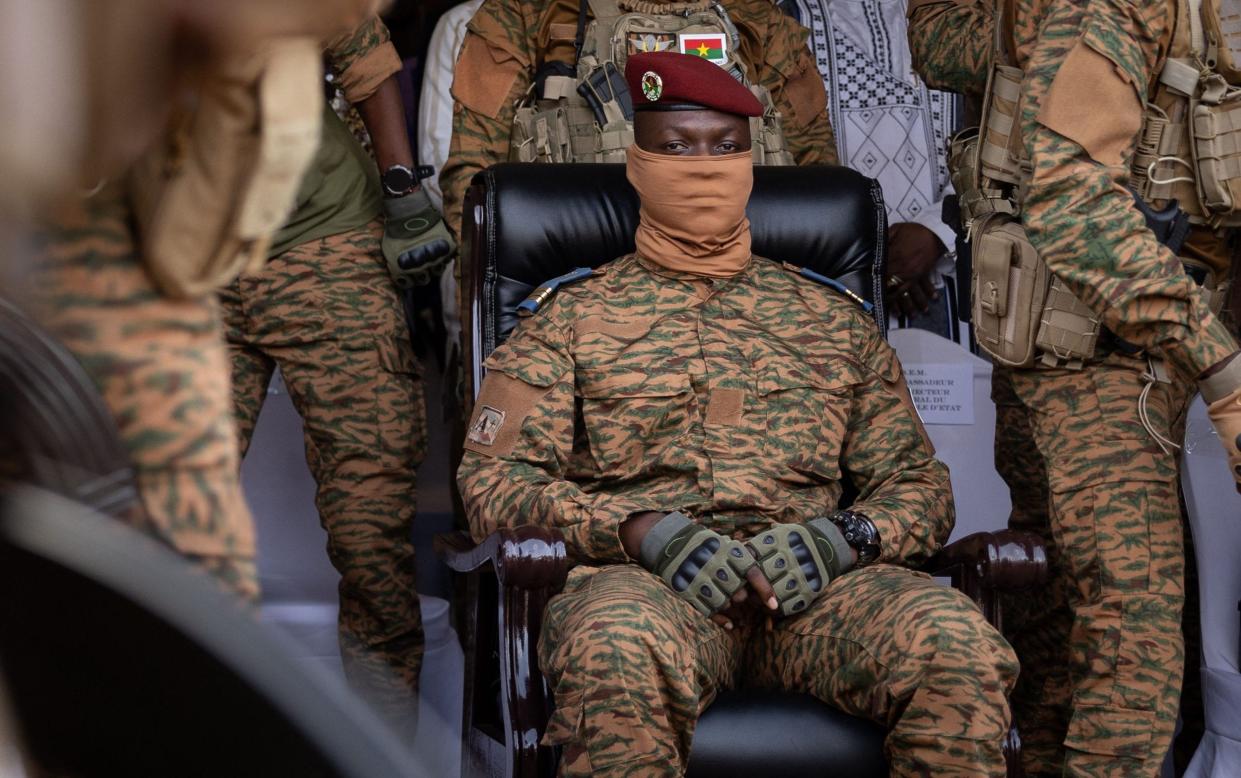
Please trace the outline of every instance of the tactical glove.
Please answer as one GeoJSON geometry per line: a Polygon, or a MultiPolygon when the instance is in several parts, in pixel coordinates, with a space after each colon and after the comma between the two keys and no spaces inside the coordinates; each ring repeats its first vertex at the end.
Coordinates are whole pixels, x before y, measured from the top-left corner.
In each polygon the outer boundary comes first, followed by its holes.
{"type": "Polygon", "coordinates": [[[401,197],[383,199],[385,226],[382,242],[382,250],[394,282],[401,288],[426,285],[435,279],[455,254],[456,245],[441,217],[431,204],[424,190],[420,188],[401,197]]]}
{"type": "Polygon", "coordinates": [[[831,580],[848,570],[851,559],[850,548],[840,530],[827,518],[817,518],[805,524],[777,524],[751,539],[749,544],[764,574],[774,589],[781,615],[787,616],[802,612],[824,591],[831,580]]]}
{"type": "Polygon", "coordinates": [[[692,522],[682,513],[673,511],[649,529],[640,546],[639,559],[642,566],[665,581],[679,597],[687,601],[706,617],[727,607],[733,595],[746,584],[746,573],[757,563],[742,544],[692,522]]]}
{"type": "Polygon", "coordinates": [[[1208,415],[1213,424],[1228,455],[1230,471],[1237,484],[1238,491],[1241,491],[1241,356],[1237,356],[1221,371],[1199,382],[1200,389],[1207,404],[1208,415]]]}

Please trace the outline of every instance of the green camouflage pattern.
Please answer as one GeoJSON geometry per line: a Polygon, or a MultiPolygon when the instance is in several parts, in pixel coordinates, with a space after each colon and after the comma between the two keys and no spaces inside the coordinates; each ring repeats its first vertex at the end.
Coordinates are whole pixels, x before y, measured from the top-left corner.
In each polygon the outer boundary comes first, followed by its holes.
{"type": "MultiPolygon", "coordinates": [[[[474,173],[508,159],[510,134],[517,105],[531,87],[536,71],[548,60],[574,63],[573,32],[578,22],[578,0],[486,0],[469,23],[462,56],[458,59],[453,84],[454,108],[453,131],[449,154],[440,176],[446,222],[459,237],[464,194],[474,173]],[[508,86],[503,95],[490,94],[486,100],[471,99],[467,85],[490,84],[484,92],[508,86]],[[489,54],[476,57],[465,55],[475,47],[489,54]]],[[[837,155],[820,77],[807,44],[808,32],[768,0],[720,0],[741,37],[740,55],[750,81],[770,91],[776,109],[781,113],[787,147],[798,165],[836,163],[837,155]]],[[[643,4],[651,8],[662,4],[657,0],[643,4]]]]}
{"type": "Polygon", "coordinates": [[[504,414],[496,446],[468,440],[458,479],[474,535],[481,539],[502,524],[537,523],[563,529],[571,553],[580,560],[627,562],[616,533],[618,525],[634,512],[679,510],[720,534],[750,537],[777,523],[801,523],[835,510],[846,472],[861,493],[853,507],[873,520],[884,540],[880,560],[915,565],[933,554],[952,530],[953,514],[947,469],[934,455],[904,387],[900,365],[871,318],[851,300],[770,260],[755,258],[738,277],[713,280],[663,269],[630,255],[606,264],[594,277],[563,288],[486,360],[487,373],[470,427],[473,439],[487,407],[504,414]],[[506,449],[502,441],[507,434],[516,441],[506,449]]]}
{"type": "MultiPolygon", "coordinates": [[[[1038,532],[1051,541],[1052,583],[1036,595],[1011,599],[1004,626],[1024,666],[1013,700],[1028,775],[1156,775],[1172,736],[1181,685],[1184,554],[1174,455],[1164,454],[1139,420],[1138,404],[1147,361],[1104,350],[1081,371],[995,369],[992,394],[997,406],[996,463],[1013,496],[1012,526],[1038,532]]],[[[1106,58],[1143,99],[1166,54],[1172,30],[1168,3],[1074,3],[1067,0],[1015,0],[1004,5],[1010,20],[1002,32],[1014,63],[1025,70],[1019,128],[1034,170],[1021,217],[1035,246],[1051,268],[1119,337],[1168,358],[1173,383],[1154,386],[1147,403],[1154,430],[1179,442],[1194,376],[1236,350],[1235,340],[1210,311],[1174,255],[1155,242],[1124,186],[1137,137],[1129,139],[1120,165],[1097,162],[1082,145],[1040,122],[1040,112],[1064,62],[1079,44],[1106,58]]],[[[985,0],[931,1],[911,4],[910,43],[917,69],[932,86],[981,95],[993,57],[994,4],[985,0]]],[[[1197,228],[1182,253],[1225,273],[1231,261],[1227,234],[1197,228]]],[[[1060,126],[1061,131],[1087,138],[1099,128],[1060,126]]]]}
{"type": "Polygon", "coordinates": [[[800,690],[890,728],[886,750],[894,775],[1005,775],[1001,744],[1010,724],[1006,697],[1018,672],[1012,650],[964,596],[906,568],[936,551],[951,530],[953,514],[947,469],[936,460],[905,389],[898,361],[873,322],[855,303],[775,262],[756,257],[738,277],[711,280],[656,267],[631,254],[608,264],[584,281],[565,286],[490,356],[457,477],[473,535],[480,540],[500,526],[543,525],[563,530],[571,556],[586,564],[572,570],[566,590],[549,603],[540,644],[540,665],[553,685],[557,708],[544,742],[563,746],[562,775],[680,775],[685,769],[697,717],[719,689],[746,686],[800,690]],[[802,615],[772,622],[754,612],[729,632],[698,613],[655,576],[628,561],[617,536],[619,524],[636,512],[681,510],[703,525],[740,541],[781,522],[803,522],[836,508],[845,476],[859,487],[854,509],[869,515],[881,532],[883,563],[842,575],[802,615]]]}
{"type": "MultiPolygon", "coordinates": [[[[1080,143],[1045,126],[1037,117],[1062,65],[1079,43],[1110,60],[1119,78],[1139,87],[1137,96],[1144,101],[1148,85],[1154,83],[1170,44],[1175,6],[1162,0],[1079,2],[1071,0],[1011,0],[1008,39],[1016,65],[1024,70],[1019,128],[1034,171],[1023,207],[1023,221],[1031,241],[1053,272],[1117,335],[1132,344],[1157,351],[1192,378],[1236,352],[1238,345],[1226,326],[1209,310],[1193,281],[1183,272],[1178,258],[1158,242],[1135,207],[1125,185],[1137,138],[1136,132],[1123,151],[1124,165],[1108,165],[1095,160],[1080,143]]],[[[912,4],[909,34],[915,68],[932,87],[981,95],[993,56],[994,0],[927,0],[912,4]]],[[[1213,239],[1201,228],[1191,244],[1216,255],[1207,259],[1212,266],[1227,268],[1231,260],[1228,243],[1213,239]]],[[[1093,128],[1083,128],[1079,135],[1089,137],[1093,128]]]]}
{"type": "Polygon", "coordinates": [[[175,300],[162,296],[145,269],[135,237],[131,210],[119,185],[108,185],[95,195],[69,204],[45,225],[26,296],[18,301],[80,361],[112,413],[135,473],[144,516],[131,518],[137,526],[216,576],[237,593],[252,601],[258,597],[253,521],[241,491],[230,397],[228,361],[214,299],[175,300]]]}
{"type": "Polygon", "coordinates": [[[234,403],[242,457],[246,451],[274,369],[278,366],[303,422],[308,463],[317,485],[316,503],[328,540],[328,556],[340,575],[340,644],[347,677],[364,695],[392,717],[407,717],[415,703],[423,646],[411,531],[416,502],[416,469],[425,455],[427,435],[422,378],[402,315],[402,308],[380,251],[381,223],[377,220],[361,228],[303,244],[271,259],[262,271],[244,275],[220,292],[234,386],[234,403]]]}
{"type": "Polygon", "coordinates": [[[699,614],[655,576],[634,565],[575,568],[565,591],[547,605],[538,660],[554,691],[556,708],[542,742],[563,747],[560,776],[679,776],[687,769],[697,718],[721,690],[739,687],[806,692],[850,714],[873,720],[889,729],[884,751],[893,776],[1005,776],[1001,744],[1010,722],[1006,699],[1019,669],[1012,650],[966,597],[922,574],[881,563],[836,578],[804,614],[772,622],[755,612],[727,630],[699,614]]]}

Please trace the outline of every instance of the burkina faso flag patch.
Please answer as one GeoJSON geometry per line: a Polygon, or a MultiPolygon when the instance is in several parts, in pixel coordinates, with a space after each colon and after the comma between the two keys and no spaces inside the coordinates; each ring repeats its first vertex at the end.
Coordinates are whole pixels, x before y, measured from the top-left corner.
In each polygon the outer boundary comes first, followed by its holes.
{"type": "Polygon", "coordinates": [[[727,62],[727,36],[722,33],[682,33],[678,35],[679,49],[681,53],[699,56],[721,66],[727,62]]]}

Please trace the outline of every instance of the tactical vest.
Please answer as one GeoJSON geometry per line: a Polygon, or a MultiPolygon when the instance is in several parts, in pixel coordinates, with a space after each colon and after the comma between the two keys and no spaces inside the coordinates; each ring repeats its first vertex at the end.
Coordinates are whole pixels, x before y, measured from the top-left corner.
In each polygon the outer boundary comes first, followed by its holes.
{"type": "MultiPolygon", "coordinates": [[[[1004,15],[1012,0],[997,0],[993,64],[984,97],[981,126],[958,132],[950,142],[948,164],[961,207],[961,219],[972,247],[971,314],[977,345],[999,364],[1025,368],[1037,363],[1079,369],[1094,353],[1100,333],[1099,318],[1052,273],[1030,242],[1019,217],[1033,171],[1019,128],[1024,71],[1012,65],[1004,34],[1004,15]]],[[[1211,228],[1241,225],[1241,90],[1229,84],[1241,84],[1241,0],[1188,0],[1176,0],[1177,18],[1170,55],[1147,101],[1138,146],[1132,162],[1132,189],[1151,207],[1160,211],[1175,198],[1193,224],[1211,228]]],[[[1200,278],[1187,260],[1187,269],[1202,283],[1206,300],[1217,312],[1224,302],[1224,279],[1200,278]]]]}
{"type": "Polygon", "coordinates": [[[628,54],[638,52],[669,51],[697,54],[721,66],[750,89],[764,108],[763,116],[749,119],[755,164],[788,165],[795,164],[785,144],[780,115],[766,89],[747,80],[745,64],[740,60],[740,35],[720,2],[707,0],[665,3],[654,0],[584,0],[579,13],[575,70],[545,66],[528,97],[516,110],[510,141],[510,160],[528,162],[624,162],[627,147],[633,143],[633,106],[623,74],[628,54]]]}

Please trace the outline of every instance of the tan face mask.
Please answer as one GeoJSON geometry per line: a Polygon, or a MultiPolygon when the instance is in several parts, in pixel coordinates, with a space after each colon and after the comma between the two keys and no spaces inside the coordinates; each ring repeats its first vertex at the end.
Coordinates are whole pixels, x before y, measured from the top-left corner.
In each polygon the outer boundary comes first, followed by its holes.
{"type": "Polygon", "coordinates": [[[718,156],[679,156],[655,154],[631,145],[627,151],[627,176],[640,198],[640,221],[636,234],[637,254],[661,266],[676,271],[719,278],[735,276],[743,270],[751,258],[751,231],[745,209],[753,186],[753,159],[750,151],[718,156]]]}

